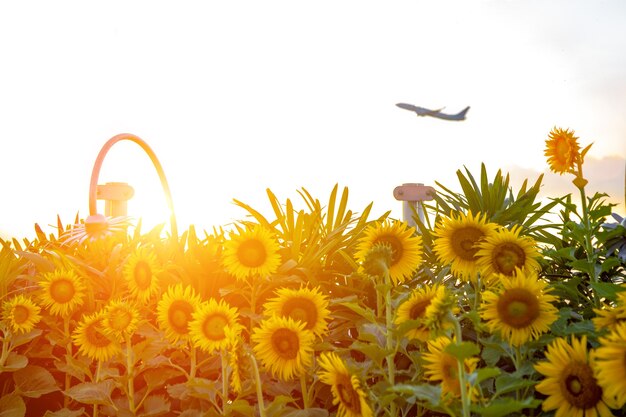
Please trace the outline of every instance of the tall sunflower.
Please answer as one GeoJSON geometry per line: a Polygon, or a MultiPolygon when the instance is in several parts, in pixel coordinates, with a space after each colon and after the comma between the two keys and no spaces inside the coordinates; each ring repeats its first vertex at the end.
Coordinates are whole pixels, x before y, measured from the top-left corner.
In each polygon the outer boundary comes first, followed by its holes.
{"type": "Polygon", "coordinates": [[[577,139],[579,138],[574,136],[574,132],[567,129],[564,130],[560,128],[554,127],[549,134],[546,143],[546,148],[543,154],[547,157],[547,161],[552,171],[561,175],[567,172],[572,172],[580,155],[580,148],[577,139]]]}
{"type": "Polygon", "coordinates": [[[429,325],[426,321],[427,314],[427,310],[433,300],[437,295],[438,287],[434,286],[425,286],[415,289],[411,292],[408,298],[399,305],[396,311],[396,316],[393,323],[398,326],[409,321],[418,320],[417,325],[409,329],[405,334],[409,339],[416,339],[425,342],[429,339],[430,335],[429,325]]]}
{"type": "MultiPolygon", "coordinates": [[[[453,340],[446,336],[441,336],[427,343],[428,352],[423,354],[425,362],[424,366],[426,378],[432,382],[440,382],[442,390],[442,395],[451,394],[456,397],[461,397],[458,369],[459,370],[457,358],[445,351],[447,347],[453,340]]],[[[480,359],[471,357],[464,360],[464,366],[465,370],[468,374],[474,372],[480,359]]],[[[472,391],[472,398],[478,393],[472,391]]]]}
{"type": "Polygon", "coordinates": [[[483,276],[487,279],[493,274],[500,274],[511,276],[515,273],[516,268],[536,271],[540,270],[540,266],[537,260],[539,253],[536,243],[533,239],[527,236],[520,236],[521,226],[514,226],[511,230],[504,228],[500,228],[494,233],[489,235],[482,241],[478,243],[478,250],[476,254],[477,259],[476,263],[483,276]]]}
{"type": "Polygon", "coordinates": [[[477,253],[479,249],[479,243],[494,233],[498,226],[486,220],[486,215],[467,213],[462,213],[454,214],[438,222],[433,233],[435,237],[433,249],[441,263],[451,265],[451,270],[454,275],[465,280],[474,281],[479,270],[477,266],[477,253]]]}
{"type": "Polygon", "coordinates": [[[138,326],[140,318],[140,313],[137,307],[128,301],[118,300],[113,300],[105,307],[103,325],[105,332],[114,336],[120,341],[125,340],[126,336],[131,336],[136,330],[138,326]]]}
{"type": "Polygon", "coordinates": [[[359,240],[356,250],[355,257],[359,263],[363,263],[366,259],[370,251],[378,245],[388,245],[391,249],[391,259],[389,267],[389,275],[394,284],[401,283],[412,276],[413,272],[418,268],[422,260],[423,249],[421,236],[417,235],[414,228],[408,226],[405,222],[386,220],[382,222],[377,222],[368,226],[364,231],[364,235],[359,240]]]}
{"type": "Polygon", "coordinates": [[[531,339],[536,339],[543,333],[549,331],[550,325],[557,319],[558,313],[557,309],[550,303],[556,300],[555,296],[549,294],[546,282],[539,280],[535,272],[518,270],[515,276],[496,275],[500,285],[483,294],[483,303],[480,316],[488,323],[486,323],[491,332],[499,332],[504,340],[515,346],[519,346],[531,339]]]}
{"type": "Polygon", "coordinates": [[[193,313],[197,310],[201,303],[201,297],[195,293],[194,287],[189,286],[184,286],[180,283],[174,286],[170,286],[158,303],[157,308],[157,321],[159,326],[165,333],[166,338],[175,345],[179,340],[190,340],[189,324],[193,319],[193,313]]]}
{"type": "Polygon", "coordinates": [[[29,333],[41,319],[40,308],[32,299],[21,294],[20,294],[12,298],[3,302],[2,307],[2,318],[8,325],[11,330],[15,333],[29,333]]]}
{"type": "Polygon", "coordinates": [[[145,247],[137,247],[124,263],[122,274],[127,284],[131,296],[135,298],[138,302],[146,304],[155,295],[159,292],[159,281],[158,276],[162,270],[159,264],[155,253],[145,247]]]}
{"type": "Polygon", "coordinates": [[[601,309],[593,309],[596,316],[592,318],[592,321],[596,330],[608,329],[610,331],[615,331],[617,327],[620,323],[626,323],[626,292],[620,292],[615,305],[606,307],[601,309]]]}
{"type": "Polygon", "coordinates": [[[83,305],[86,295],[87,288],[83,278],[78,275],[73,270],[61,268],[52,272],[43,274],[39,284],[43,291],[40,295],[41,305],[49,309],[51,314],[64,317],[69,317],[75,310],[83,305]]]}
{"type": "Polygon", "coordinates": [[[79,348],[79,352],[96,361],[105,361],[110,359],[122,351],[120,346],[116,341],[114,336],[108,333],[104,325],[105,316],[103,310],[89,315],[84,315],[72,335],[72,339],[75,345],[79,348]]]}
{"type": "Polygon", "coordinates": [[[535,369],[545,377],[534,388],[539,392],[548,396],[541,405],[544,411],[556,410],[556,416],[587,417],[612,417],[613,415],[608,406],[613,402],[606,396],[594,375],[594,367],[593,358],[588,351],[586,336],[582,336],[580,340],[572,336],[570,345],[564,338],[557,338],[549,345],[545,354],[547,361],[542,361],[534,365],[535,369]]]}
{"type": "Polygon", "coordinates": [[[600,345],[595,352],[595,365],[597,381],[604,391],[605,395],[616,400],[616,407],[620,408],[626,404],[626,323],[622,323],[617,326],[615,330],[605,337],[600,339],[600,345]]]}
{"type": "Polygon", "coordinates": [[[372,417],[373,413],[367,401],[367,394],[361,389],[361,384],[357,376],[349,372],[346,365],[342,359],[333,352],[323,352],[320,356],[318,361],[320,368],[318,372],[320,382],[330,385],[333,398],[333,404],[338,406],[337,417],[372,417]]]}
{"type": "Polygon", "coordinates": [[[275,273],[280,265],[281,260],[279,252],[280,246],[268,228],[256,225],[232,234],[228,240],[224,243],[223,263],[225,268],[238,279],[242,280],[252,276],[260,276],[265,277],[275,273]]]}
{"type": "Polygon", "coordinates": [[[238,312],[236,308],[230,306],[223,300],[217,301],[212,298],[209,301],[201,303],[192,314],[192,320],[189,324],[189,335],[195,346],[208,353],[219,351],[228,347],[232,342],[233,338],[239,337],[242,327],[238,322],[238,312]]]}
{"type": "Polygon", "coordinates": [[[305,324],[290,317],[274,316],[263,320],[260,325],[254,329],[251,339],[254,344],[253,349],[255,354],[272,375],[285,381],[291,380],[294,376],[300,376],[312,364],[313,354],[313,346],[315,335],[310,331],[305,329],[305,324]]]}
{"type": "Polygon", "coordinates": [[[267,316],[276,315],[286,317],[290,317],[298,321],[305,323],[305,329],[311,331],[317,336],[321,338],[328,330],[328,322],[330,313],[328,309],[329,302],[327,297],[320,292],[319,288],[315,288],[311,289],[307,288],[294,289],[283,287],[276,291],[276,297],[268,300],[264,305],[265,313],[267,316]]]}

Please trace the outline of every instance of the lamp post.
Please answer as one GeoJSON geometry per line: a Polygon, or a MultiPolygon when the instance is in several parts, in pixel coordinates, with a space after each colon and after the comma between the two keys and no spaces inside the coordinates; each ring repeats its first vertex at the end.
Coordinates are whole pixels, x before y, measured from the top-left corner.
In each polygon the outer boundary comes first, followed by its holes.
{"type": "Polygon", "coordinates": [[[403,220],[407,222],[410,226],[416,227],[417,226],[414,215],[415,212],[419,219],[423,224],[424,220],[424,209],[422,205],[422,201],[434,200],[435,190],[432,186],[425,186],[421,183],[406,183],[395,188],[393,194],[396,199],[403,202],[403,220]]]}
{"type": "Polygon", "coordinates": [[[125,133],[114,136],[104,144],[99,153],[94,164],[90,181],[89,196],[89,216],[86,220],[87,225],[101,222],[104,216],[97,213],[97,199],[101,199],[105,200],[105,212],[107,216],[117,217],[126,215],[127,207],[127,201],[134,195],[134,191],[132,187],[125,183],[108,183],[104,185],[98,185],[98,181],[100,170],[106,155],[113,145],[123,140],[128,140],[139,145],[150,158],[159,176],[160,180],[166,199],[170,213],[170,224],[171,234],[173,239],[178,239],[178,234],[173,202],[169,186],[163,169],[156,155],[147,143],[137,136],[132,134],[125,133]]]}

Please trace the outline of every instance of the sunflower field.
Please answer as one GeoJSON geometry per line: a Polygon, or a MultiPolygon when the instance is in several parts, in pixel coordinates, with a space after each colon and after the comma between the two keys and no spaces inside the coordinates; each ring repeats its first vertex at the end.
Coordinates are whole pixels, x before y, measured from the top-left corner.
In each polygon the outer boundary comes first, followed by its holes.
{"type": "Polygon", "coordinates": [[[336,186],[323,202],[304,189],[298,190],[300,209],[289,199],[283,202],[267,189],[272,214],[268,217],[242,201],[234,200],[246,215],[230,227],[200,233],[192,226],[178,236],[167,235],[161,225],[147,232],[129,218],[108,218],[98,228],[78,218],[69,226],[57,218],[57,232],[47,236],[37,224],[35,240],[0,240],[0,391],[0,416],[95,416],[249,416],[272,417],[544,416],[603,417],[626,415],[626,221],[614,211],[605,194],[586,195],[583,168],[588,146],[582,149],[572,130],[555,128],[547,136],[545,154],[554,174],[571,176],[574,194],[539,201],[542,177],[513,191],[507,174],[490,177],[484,165],[477,176],[465,169],[457,171],[461,193],[437,182],[436,193],[410,223],[384,215],[370,219],[372,203],[357,212],[348,209],[348,189],[336,186]]]}

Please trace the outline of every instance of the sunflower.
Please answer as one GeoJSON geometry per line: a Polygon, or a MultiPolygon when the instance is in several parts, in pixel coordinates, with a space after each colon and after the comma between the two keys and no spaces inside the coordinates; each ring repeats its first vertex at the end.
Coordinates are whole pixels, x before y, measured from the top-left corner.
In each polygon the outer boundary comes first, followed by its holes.
{"type": "Polygon", "coordinates": [[[486,215],[474,215],[470,211],[467,215],[463,213],[445,218],[435,226],[434,234],[435,238],[433,249],[440,261],[444,264],[451,264],[451,270],[454,275],[465,280],[474,281],[479,270],[477,266],[477,253],[479,249],[478,244],[494,233],[498,226],[486,220],[486,215]]]}
{"type": "Polygon", "coordinates": [[[405,334],[409,339],[416,339],[425,342],[429,339],[430,333],[429,328],[425,320],[427,309],[430,305],[432,301],[437,295],[438,287],[430,286],[424,286],[413,290],[407,299],[400,304],[397,309],[394,324],[398,326],[408,321],[419,320],[415,327],[410,328],[405,334]]]}
{"type": "Polygon", "coordinates": [[[534,365],[535,369],[545,377],[535,388],[538,392],[548,396],[541,405],[544,411],[556,410],[556,416],[581,417],[613,417],[608,405],[612,401],[606,396],[594,375],[593,355],[588,354],[586,336],[582,336],[580,340],[572,336],[570,345],[564,338],[557,338],[548,346],[545,356],[548,361],[542,361],[534,365]]]}
{"type": "Polygon", "coordinates": [[[626,322],[626,292],[622,292],[618,294],[617,304],[613,307],[609,307],[600,309],[594,309],[596,316],[592,318],[592,321],[596,330],[599,331],[603,329],[606,329],[610,331],[615,331],[617,326],[621,323],[626,322]]]}
{"type": "Polygon", "coordinates": [[[63,244],[71,244],[77,242],[81,244],[87,241],[91,242],[111,236],[120,236],[125,235],[131,223],[131,218],[127,216],[113,217],[106,217],[100,214],[95,214],[87,217],[82,224],[74,224],[71,229],[65,232],[61,235],[60,240],[63,244]]]}
{"type": "Polygon", "coordinates": [[[390,277],[394,284],[400,283],[411,277],[413,273],[419,266],[422,260],[422,240],[421,236],[417,235],[414,228],[408,226],[405,222],[385,220],[384,222],[377,222],[368,226],[365,230],[362,238],[360,238],[356,250],[355,257],[359,263],[363,263],[371,250],[379,245],[388,245],[391,249],[391,259],[388,272],[390,277]]]}
{"type": "Polygon", "coordinates": [[[74,331],[72,337],[73,342],[79,348],[79,352],[96,361],[105,361],[110,359],[121,351],[120,345],[116,341],[113,335],[109,334],[104,326],[105,316],[103,310],[93,314],[83,316],[78,326],[74,331]]]}
{"type": "Polygon", "coordinates": [[[280,247],[278,243],[267,228],[258,225],[241,230],[239,234],[231,234],[229,239],[224,243],[224,250],[223,263],[226,269],[238,279],[242,280],[254,275],[258,275],[263,277],[268,276],[276,272],[280,264],[281,260],[279,252],[280,247]]]}
{"type": "Polygon", "coordinates": [[[615,398],[617,403],[615,407],[619,408],[626,404],[626,323],[622,323],[617,326],[615,330],[606,337],[600,339],[600,345],[595,351],[595,365],[597,381],[604,391],[605,395],[611,398],[615,398]]]}
{"type": "Polygon", "coordinates": [[[552,171],[561,175],[567,172],[572,172],[573,169],[580,156],[580,148],[573,131],[554,127],[549,134],[544,154],[547,158],[548,163],[552,171]]]}
{"type": "Polygon", "coordinates": [[[535,272],[523,271],[518,269],[516,275],[511,277],[499,274],[495,275],[499,282],[499,286],[483,294],[483,303],[480,316],[485,320],[490,331],[500,333],[503,339],[507,340],[511,345],[519,346],[531,339],[536,339],[543,333],[549,331],[550,325],[557,319],[558,311],[551,303],[557,298],[549,293],[546,282],[539,280],[535,272]]]}
{"type": "Polygon", "coordinates": [[[450,328],[453,324],[450,320],[450,316],[458,314],[459,310],[455,294],[450,291],[444,285],[438,286],[434,294],[424,312],[424,323],[429,329],[429,336],[437,335],[450,328]]]}
{"type": "Polygon", "coordinates": [[[350,373],[347,368],[343,360],[333,352],[323,352],[319,358],[320,369],[318,373],[320,381],[330,386],[333,397],[333,404],[338,406],[337,417],[372,417],[373,413],[367,402],[367,397],[365,393],[361,388],[360,382],[357,376],[350,373]]]}
{"type": "Polygon", "coordinates": [[[230,306],[223,300],[217,301],[212,298],[209,301],[199,304],[196,310],[192,314],[192,321],[189,322],[189,335],[195,346],[208,353],[225,349],[232,343],[232,339],[239,336],[242,327],[238,322],[238,313],[236,308],[230,306]]]}
{"type": "Polygon", "coordinates": [[[319,288],[310,289],[308,288],[292,289],[284,287],[277,290],[276,293],[277,297],[268,300],[264,306],[266,316],[276,315],[286,317],[290,317],[298,321],[305,323],[305,329],[311,331],[317,336],[321,338],[328,330],[329,311],[328,306],[329,302],[327,297],[320,292],[319,288]]]}
{"type": "Polygon", "coordinates": [[[68,317],[79,307],[83,305],[85,298],[87,288],[83,279],[72,270],[68,269],[58,269],[53,272],[45,273],[39,283],[43,291],[40,297],[41,303],[44,307],[48,308],[51,314],[64,317],[68,317]]]}
{"type": "Polygon", "coordinates": [[[230,388],[236,393],[242,393],[242,388],[243,372],[248,360],[243,349],[240,338],[234,338],[228,352],[228,364],[230,368],[230,388]]]}
{"type": "Polygon", "coordinates": [[[104,311],[104,317],[103,324],[105,331],[120,340],[125,340],[126,336],[131,336],[137,329],[140,317],[140,313],[136,306],[126,301],[119,300],[116,300],[109,302],[104,311]]]}
{"type": "Polygon", "coordinates": [[[201,303],[201,297],[195,293],[194,287],[188,286],[184,286],[180,283],[174,286],[170,286],[157,305],[157,321],[160,328],[165,331],[166,338],[172,343],[176,344],[180,340],[190,340],[189,324],[192,320],[193,313],[197,310],[201,303]]]}
{"type": "Polygon", "coordinates": [[[159,284],[158,275],[161,271],[156,255],[146,247],[137,247],[134,251],[128,258],[123,267],[123,276],[128,284],[128,288],[131,296],[141,303],[147,303],[159,290],[159,284]]]}
{"type": "MultiPolygon", "coordinates": [[[[442,395],[451,394],[456,397],[461,397],[460,385],[458,375],[459,366],[457,358],[445,351],[447,347],[453,340],[446,336],[441,336],[427,343],[428,352],[422,355],[426,363],[424,364],[425,376],[430,382],[440,382],[442,390],[442,395]]],[[[466,358],[464,361],[465,372],[469,374],[475,371],[479,358],[466,358]]],[[[474,398],[478,393],[473,391],[471,394],[474,398]]]]}
{"type": "Polygon", "coordinates": [[[520,236],[521,227],[515,226],[510,230],[505,228],[501,228],[478,243],[478,251],[475,253],[477,258],[476,263],[483,276],[487,279],[494,273],[510,276],[515,273],[516,268],[539,271],[540,266],[537,260],[539,254],[535,240],[527,236],[520,236]]]}
{"type": "Polygon", "coordinates": [[[2,318],[9,326],[14,333],[29,333],[41,319],[40,311],[41,311],[40,307],[34,303],[31,299],[21,294],[3,302],[2,309],[2,318]]]}
{"type": "Polygon", "coordinates": [[[272,375],[285,381],[291,380],[295,376],[299,376],[312,364],[313,354],[313,346],[315,335],[310,331],[305,329],[305,324],[290,317],[281,317],[275,315],[262,321],[259,327],[255,328],[251,337],[254,344],[253,351],[272,375]]]}

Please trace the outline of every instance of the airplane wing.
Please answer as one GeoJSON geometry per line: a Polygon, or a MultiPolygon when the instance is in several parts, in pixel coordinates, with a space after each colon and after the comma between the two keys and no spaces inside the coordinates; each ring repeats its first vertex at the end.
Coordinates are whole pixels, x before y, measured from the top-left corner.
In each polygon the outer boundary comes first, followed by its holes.
{"type": "Polygon", "coordinates": [[[441,119],[447,120],[458,121],[465,120],[465,116],[470,107],[469,106],[464,109],[460,112],[456,114],[452,114],[440,113],[446,107],[435,110],[428,109],[420,107],[405,103],[397,103],[396,106],[403,109],[415,112],[417,116],[429,116],[441,119]]]}

